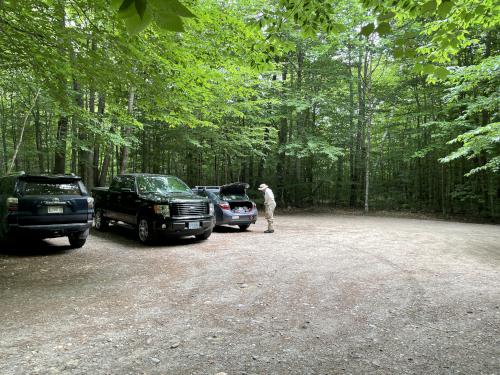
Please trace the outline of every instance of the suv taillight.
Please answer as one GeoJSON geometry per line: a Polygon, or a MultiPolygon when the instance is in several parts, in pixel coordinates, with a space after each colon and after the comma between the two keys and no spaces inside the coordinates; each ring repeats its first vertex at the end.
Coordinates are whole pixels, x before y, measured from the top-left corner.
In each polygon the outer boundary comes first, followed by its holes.
{"type": "Polygon", "coordinates": [[[8,198],[6,203],[8,212],[14,212],[18,211],[18,198],[10,197],[8,198]]]}
{"type": "Polygon", "coordinates": [[[90,197],[87,197],[88,209],[93,209],[94,207],[94,198],[90,197]]]}
{"type": "Polygon", "coordinates": [[[225,202],[221,202],[220,204],[219,202],[219,207],[223,209],[224,210],[230,210],[230,206],[229,203],[225,202]]]}

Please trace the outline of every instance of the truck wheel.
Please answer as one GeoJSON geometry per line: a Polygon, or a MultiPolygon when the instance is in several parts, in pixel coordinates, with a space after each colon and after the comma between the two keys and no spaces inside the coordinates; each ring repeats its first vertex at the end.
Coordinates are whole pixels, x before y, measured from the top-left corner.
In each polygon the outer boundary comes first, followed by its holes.
{"type": "Polygon", "coordinates": [[[68,236],[69,241],[72,249],[76,249],[80,248],[84,246],[86,242],[86,238],[80,238],[81,233],[73,233],[68,236]]]}
{"type": "Polygon", "coordinates": [[[103,212],[101,209],[99,209],[95,211],[94,220],[94,224],[96,229],[100,231],[105,231],[109,226],[109,220],[104,217],[103,212]]]}
{"type": "Polygon", "coordinates": [[[138,236],[141,243],[146,244],[151,244],[154,240],[154,232],[153,227],[150,220],[149,220],[145,218],[139,218],[137,228],[138,232],[138,236]]]}
{"type": "Polygon", "coordinates": [[[211,235],[212,234],[212,230],[209,230],[201,234],[195,236],[197,240],[204,240],[208,239],[211,235]]]}
{"type": "Polygon", "coordinates": [[[245,231],[249,228],[250,224],[241,224],[243,225],[238,225],[240,229],[240,231],[245,231]]]}

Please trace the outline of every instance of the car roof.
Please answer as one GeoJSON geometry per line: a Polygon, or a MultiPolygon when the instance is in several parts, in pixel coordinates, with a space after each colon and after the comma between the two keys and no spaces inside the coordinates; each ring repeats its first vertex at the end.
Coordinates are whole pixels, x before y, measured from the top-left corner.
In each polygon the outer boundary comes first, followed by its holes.
{"type": "Polygon", "coordinates": [[[17,176],[18,179],[25,180],[35,180],[39,181],[48,180],[46,181],[55,180],[70,180],[72,181],[81,180],[81,177],[74,174],[24,174],[17,176]]]}

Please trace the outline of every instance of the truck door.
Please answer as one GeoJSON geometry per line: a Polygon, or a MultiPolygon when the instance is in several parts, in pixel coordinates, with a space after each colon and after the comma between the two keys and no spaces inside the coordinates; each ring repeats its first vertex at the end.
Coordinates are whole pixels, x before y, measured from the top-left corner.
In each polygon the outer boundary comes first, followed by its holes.
{"type": "Polygon", "coordinates": [[[135,176],[122,176],[120,187],[121,215],[123,221],[132,225],[136,225],[136,216],[138,209],[138,198],[135,180],[135,176]]]}
{"type": "Polygon", "coordinates": [[[122,220],[120,217],[121,198],[120,189],[122,176],[115,176],[112,182],[108,191],[106,207],[107,207],[106,214],[109,217],[114,220],[122,220]]]}

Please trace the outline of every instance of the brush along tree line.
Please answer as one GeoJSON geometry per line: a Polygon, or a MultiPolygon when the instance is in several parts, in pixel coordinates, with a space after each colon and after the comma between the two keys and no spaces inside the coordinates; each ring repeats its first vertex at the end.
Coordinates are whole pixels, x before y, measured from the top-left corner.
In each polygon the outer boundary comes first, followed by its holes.
{"type": "Polygon", "coordinates": [[[23,0],[1,0],[0,11],[0,175],[18,170],[80,174],[88,186],[105,186],[114,175],[126,172],[174,173],[191,184],[221,184],[239,180],[248,182],[254,187],[264,180],[274,187],[278,203],[294,206],[323,205],[397,210],[402,209],[499,218],[500,212],[500,125],[498,115],[499,81],[499,7],[495,1],[462,0],[400,1],[242,0],[229,2],[214,0],[23,0]]]}

